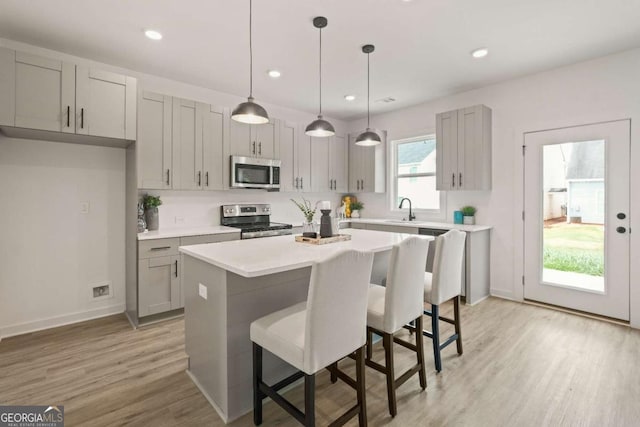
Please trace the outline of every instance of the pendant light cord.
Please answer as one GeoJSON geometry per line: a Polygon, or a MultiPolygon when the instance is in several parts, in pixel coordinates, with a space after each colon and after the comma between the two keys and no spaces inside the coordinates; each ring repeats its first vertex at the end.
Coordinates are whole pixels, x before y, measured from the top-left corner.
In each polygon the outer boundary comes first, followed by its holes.
{"type": "Polygon", "coordinates": [[[253,70],[252,49],[252,0],[249,0],[250,6],[249,28],[249,35],[250,57],[250,93],[249,97],[252,98],[252,76],[253,70]]]}
{"type": "Polygon", "coordinates": [[[368,79],[367,90],[367,129],[371,128],[370,127],[370,53],[367,53],[367,75],[368,79]]]}
{"type": "Polygon", "coordinates": [[[319,114],[321,117],[322,113],[322,28],[319,28],[320,33],[319,42],[319,48],[320,52],[319,59],[319,90],[320,94],[319,105],[319,114]]]}

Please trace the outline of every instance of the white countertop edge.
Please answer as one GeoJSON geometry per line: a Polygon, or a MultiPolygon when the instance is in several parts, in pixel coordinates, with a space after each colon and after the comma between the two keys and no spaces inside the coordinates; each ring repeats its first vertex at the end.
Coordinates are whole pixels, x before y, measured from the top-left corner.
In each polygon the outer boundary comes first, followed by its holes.
{"type": "Polygon", "coordinates": [[[137,240],[139,241],[159,239],[167,238],[186,237],[220,234],[235,233],[240,233],[240,230],[236,228],[223,226],[200,226],[198,227],[177,228],[161,229],[137,234],[137,240]]]}
{"type": "Polygon", "coordinates": [[[491,229],[494,227],[487,225],[470,225],[447,223],[420,221],[405,221],[392,219],[364,218],[345,218],[345,222],[372,224],[407,227],[418,228],[425,228],[447,230],[455,229],[467,232],[477,232],[491,229]]]}

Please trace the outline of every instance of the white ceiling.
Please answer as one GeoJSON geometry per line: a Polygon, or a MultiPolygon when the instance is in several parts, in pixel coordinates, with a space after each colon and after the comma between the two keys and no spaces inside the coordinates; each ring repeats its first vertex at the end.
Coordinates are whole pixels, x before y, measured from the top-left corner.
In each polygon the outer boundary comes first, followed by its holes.
{"type": "MultiPolygon", "coordinates": [[[[318,99],[317,67],[318,34],[311,21],[317,15],[327,16],[330,25],[323,31],[324,105],[325,115],[345,119],[361,117],[366,110],[366,57],[360,50],[361,44],[374,43],[377,50],[372,54],[372,112],[388,111],[503,80],[640,46],[640,0],[415,0],[408,2],[401,0],[254,0],[254,95],[258,102],[263,101],[311,112],[316,112],[318,99]],[[482,45],[490,48],[490,55],[482,60],[473,60],[468,52],[482,45]],[[274,81],[265,74],[272,67],[283,72],[282,78],[274,81]],[[350,104],[343,99],[344,94],[354,94],[359,98],[350,104]],[[397,98],[394,103],[373,102],[384,97],[397,98]]],[[[248,0],[1,0],[0,5],[0,36],[237,95],[248,96],[248,0]],[[143,29],[156,28],[165,36],[161,42],[154,42],[143,37],[143,29]]]]}

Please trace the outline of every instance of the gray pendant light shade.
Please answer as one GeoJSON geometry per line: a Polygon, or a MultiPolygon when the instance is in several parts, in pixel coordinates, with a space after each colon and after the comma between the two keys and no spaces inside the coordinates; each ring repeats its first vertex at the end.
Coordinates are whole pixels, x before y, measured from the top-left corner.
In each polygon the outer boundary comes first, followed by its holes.
{"type": "Polygon", "coordinates": [[[326,27],[328,23],[327,19],[324,17],[316,17],[313,21],[314,27],[318,28],[320,33],[319,44],[320,51],[319,70],[320,92],[319,113],[318,118],[311,123],[306,127],[305,134],[314,137],[327,137],[335,135],[335,128],[327,121],[323,119],[322,112],[322,28],[326,27]]]}
{"type": "Polygon", "coordinates": [[[374,146],[380,144],[381,140],[380,136],[369,128],[367,128],[365,132],[361,133],[355,140],[356,145],[365,146],[374,146]]]}
{"type": "Polygon", "coordinates": [[[269,118],[265,109],[254,101],[252,94],[253,83],[252,78],[253,65],[252,62],[252,0],[249,0],[249,36],[250,58],[250,93],[247,102],[244,102],[238,105],[232,112],[231,118],[236,121],[248,124],[265,124],[269,122],[269,118]]]}
{"type": "Polygon", "coordinates": [[[374,146],[380,144],[381,140],[379,135],[370,129],[370,69],[369,56],[376,48],[372,45],[366,45],[362,47],[362,52],[367,54],[367,127],[366,131],[360,134],[356,139],[355,144],[361,146],[374,146]]]}

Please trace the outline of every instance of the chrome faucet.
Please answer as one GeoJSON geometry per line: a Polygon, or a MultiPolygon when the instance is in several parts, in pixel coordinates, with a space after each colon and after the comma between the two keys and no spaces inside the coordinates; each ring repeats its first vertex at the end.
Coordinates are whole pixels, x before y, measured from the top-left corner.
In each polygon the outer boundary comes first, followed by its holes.
{"type": "Polygon", "coordinates": [[[409,221],[411,221],[415,219],[415,215],[412,214],[412,203],[410,199],[405,197],[406,198],[402,198],[399,205],[399,209],[402,209],[403,205],[403,204],[405,200],[409,202],[409,218],[408,216],[409,221]]]}

